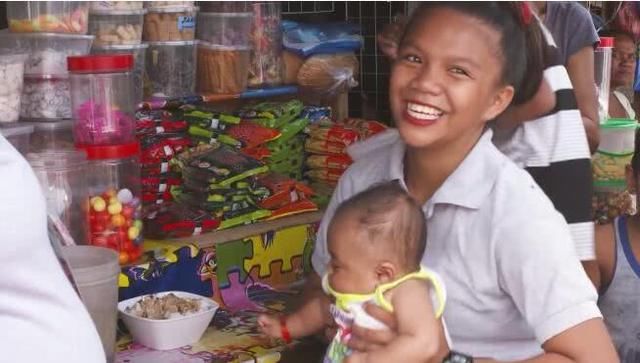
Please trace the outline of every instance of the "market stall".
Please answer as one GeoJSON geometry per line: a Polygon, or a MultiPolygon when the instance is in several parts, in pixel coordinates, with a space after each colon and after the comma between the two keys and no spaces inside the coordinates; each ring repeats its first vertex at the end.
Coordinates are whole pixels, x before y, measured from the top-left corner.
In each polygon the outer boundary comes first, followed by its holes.
{"type": "MultiPolygon", "coordinates": [[[[167,291],[190,292],[216,304],[217,313],[202,336],[172,350],[149,349],[148,337],[155,334],[147,329],[142,338],[124,313],[114,357],[113,347],[114,324],[97,324],[98,314],[104,323],[104,304],[109,305],[106,320],[116,319],[117,306],[103,299],[99,306],[84,300],[100,332],[107,357],[117,362],[211,360],[242,361],[259,357],[263,361],[277,361],[285,346],[258,333],[254,320],[257,311],[281,311],[296,294],[294,288],[311,269],[310,260],[316,227],[339,177],[351,162],[345,148],[386,128],[379,122],[347,118],[346,92],[354,85],[360,68],[354,53],[363,41],[355,29],[345,24],[328,29],[282,21],[279,3],[208,3],[116,1],[110,2],[17,2],[8,4],[9,32],[0,34],[0,67],[4,67],[0,100],[0,131],[29,160],[43,188],[50,217],[67,252],[80,245],[115,251],[120,268],[118,302],[167,291]]],[[[74,276],[87,273],[69,260],[74,276]]],[[[97,294],[79,286],[84,297],[97,294]]],[[[117,287],[103,286],[102,295],[117,287]]]]}

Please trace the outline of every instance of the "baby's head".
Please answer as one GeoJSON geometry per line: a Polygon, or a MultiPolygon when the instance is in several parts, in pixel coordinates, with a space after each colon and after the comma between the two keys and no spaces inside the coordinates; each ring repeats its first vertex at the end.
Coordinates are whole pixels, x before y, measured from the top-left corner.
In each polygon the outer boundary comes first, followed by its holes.
{"type": "Polygon", "coordinates": [[[377,185],[348,199],[337,208],[328,230],[328,247],[331,259],[329,283],[338,292],[364,294],[373,292],[378,284],[392,281],[408,273],[418,270],[426,245],[426,228],[425,217],[420,206],[412,198],[397,182],[393,181],[377,185]]]}

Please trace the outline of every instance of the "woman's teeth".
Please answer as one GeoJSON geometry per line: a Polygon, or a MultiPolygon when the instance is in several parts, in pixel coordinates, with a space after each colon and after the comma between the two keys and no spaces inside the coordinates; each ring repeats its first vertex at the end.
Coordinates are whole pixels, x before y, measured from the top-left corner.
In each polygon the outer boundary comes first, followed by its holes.
{"type": "Polygon", "coordinates": [[[412,103],[407,103],[407,111],[408,115],[414,118],[424,120],[434,120],[442,116],[443,112],[439,109],[423,105],[412,103]]]}

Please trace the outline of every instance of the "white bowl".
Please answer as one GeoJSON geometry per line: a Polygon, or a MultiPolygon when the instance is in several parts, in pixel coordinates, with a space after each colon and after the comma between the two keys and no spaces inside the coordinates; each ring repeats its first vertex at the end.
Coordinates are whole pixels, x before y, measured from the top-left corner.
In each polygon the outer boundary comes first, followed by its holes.
{"type": "Polygon", "coordinates": [[[209,325],[219,306],[217,303],[209,298],[194,294],[180,291],[168,291],[160,293],[141,296],[122,301],[118,305],[118,309],[123,320],[130,332],[134,341],[153,349],[160,350],[168,350],[178,348],[198,342],[209,325]],[[181,298],[201,299],[201,307],[199,312],[175,318],[165,320],[161,320],[142,318],[126,312],[127,308],[132,306],[144,297],[152,295],[159,297],[170,294],[170,292],[181,298]]]}

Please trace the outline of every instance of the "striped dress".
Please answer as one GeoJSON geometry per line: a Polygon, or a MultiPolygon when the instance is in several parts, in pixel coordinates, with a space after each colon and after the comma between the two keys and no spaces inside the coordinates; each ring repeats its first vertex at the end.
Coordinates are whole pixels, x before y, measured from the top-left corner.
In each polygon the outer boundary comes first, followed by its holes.
{"type": "Polygon", "coordinates": [[[534,120],[525,122],[515,129],[508,132],[495,129],[493,142],[501,151],[518,165],[526,169],[545,192],[559,212],[563,214],[569,225],[579,258],[583,260],[595,260],[594,237],[594,226],[592,220],[592,177],[589,148],[586,134],[568,73],[562,62],[557,48],[550,33],[542,26],[547,42],[547,64],[543,77],[556,95],[556,107],[550,113],[534,120]]]}

